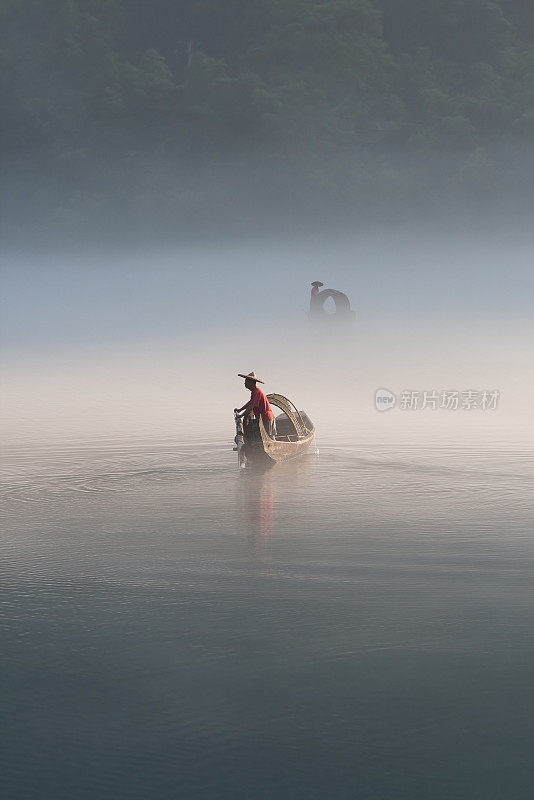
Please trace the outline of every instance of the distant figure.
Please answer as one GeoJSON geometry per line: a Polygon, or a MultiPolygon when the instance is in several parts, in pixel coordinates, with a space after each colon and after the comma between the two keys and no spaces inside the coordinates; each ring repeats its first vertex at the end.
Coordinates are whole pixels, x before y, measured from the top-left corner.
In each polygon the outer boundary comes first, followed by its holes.
{"type": "Polygon", "coordinates": [[[234,411],[241,418],[254,415],[255,419],[261,417],[265,428],[268,434],[274,439],[276,435],[276,424],[275,417],[267,398],[263,391],[255,384],[260,383],[264,384],[264,381],[256,377],[255,372],[244,374],[239,373],[238,376],[245,379],[245,387],[251,391],[251,398],[243,407],[234,409],[234,411]]]}
{"type": "Polygon", "coordinates": [[[332,289],[318,289],[324,285],[321,281],[314,281],[312,285],[310,304],[309,319],[317,321],[321,320],[328,321],[328,324],[341,321],[354,320],[354,312],[351,310],[349,298],[342,292],[332,289]],[[325,307],[325,302],[330,299],[330,305],[334,304],[336,310],[332,311],[325,307]]]}
{"type": "Polygon", "coordinates": [[[319,294],[319,287],[321,287],[325,284],[319,281],[315,281],[310,285],[312,285],[310,301],[310,311],[312,306],[314,298],[319,294]]]}

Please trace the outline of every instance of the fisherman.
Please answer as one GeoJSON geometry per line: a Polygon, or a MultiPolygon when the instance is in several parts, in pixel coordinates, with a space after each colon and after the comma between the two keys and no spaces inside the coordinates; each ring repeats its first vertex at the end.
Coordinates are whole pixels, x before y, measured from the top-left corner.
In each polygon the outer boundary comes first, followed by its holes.
{"type": "Polygon", "coordinates": [[[239,373],[238,376],[245,379],[245,387],[251,391],[251,398],[243,407],[234,409],[234,412],[238,415],[240,419],[253,414],[257,418],[261,417],[265,428],[268,434],[274,439],[276,435],[276,424],[275,417],[267,398],[263,391],[255,384],[260,383],[264,384],[264,380],[258,379],[254,372],[247,374],[243,374],[239,373]]]}
{"type": "Polygon", "coordinates": [[[325,284],[319,281],[315,281],[310,285],[312,285],[310,301],[310,310],[313,303],[315,296],[319,294],[319,287],[321,287],[325,284]]]}

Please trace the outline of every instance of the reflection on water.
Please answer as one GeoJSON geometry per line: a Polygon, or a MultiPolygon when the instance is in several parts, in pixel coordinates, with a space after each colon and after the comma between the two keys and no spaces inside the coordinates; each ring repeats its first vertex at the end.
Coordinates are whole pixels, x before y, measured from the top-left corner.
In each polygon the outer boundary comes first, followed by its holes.
{"type": "Polygon", "coordinates": [[[275,521],[276,491],[276,486],[272,468],[268,467],[263,469],[242,474],[242,481],[246,481],[247,485],[239,488],[244,505],[244,515],[248,532],[248,539],[254,551],[258,553],[264,552],[273,533],[275,521]]]}
{"type": "Polygon", "coordinates": [[[236,469],[230,418],[227,439],[166,442],[131,440],[11,448],[4,456],[4,572],[1,609],[5,631],[2,675],[5,761],[9,766],[6,797],[42,800],[193,797],[198,798],[402,798],[439,800],[530,796],[531,673],[534,647],[532,616],[533,543],[532,451],[500,444],[484,449],[352,442],[323,436],[321,452],[260,472],[236,469]]]}
{"type": "Polygon", "coordinates": [[[268,547],[269,541],[275,531],[277,520],[277,492],[280,485],[297,487],[313,469],[314,455],[310,452],[299,458],[274,465],[264,466],[249,465],[246,470],[241,471],[237,492],[241,506],[245,528],[248,532],[247,538],[254,552],[259,555],[265,552],[268,547]]]}

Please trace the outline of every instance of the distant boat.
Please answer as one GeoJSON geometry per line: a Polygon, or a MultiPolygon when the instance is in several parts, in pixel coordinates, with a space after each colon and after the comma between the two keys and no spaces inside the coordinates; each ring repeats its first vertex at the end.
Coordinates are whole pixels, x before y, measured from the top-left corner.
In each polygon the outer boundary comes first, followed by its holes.
{"type": "Polygon", "coordinates": [[[333,289],[324,289],[311,297],[309,317],[312,322],[335,321],[354,321],[355,314],[351,307],[349,299],[343,292],[333,289]],[[331,312],[325,309],[325,303],[329,298],[334,302],[335,310],[331,312]]]}
{"type": "Polygon", "coordinates": [[[236,418],[236,435],[235,439],[240,459],[244,455],[247,460],[256,463],[272,464],[277,462],[286,461],[304,454],[309,449],[315,434],[315,428],[307,414],[303,411],[298,411],[292,402],[280,394],[268,394],[267,398],[270,404],[282,412],[276,419],[276,425],[277,433],[274,439],[269,436],[261,419],[253,419],[244,425],[236,418]]]}

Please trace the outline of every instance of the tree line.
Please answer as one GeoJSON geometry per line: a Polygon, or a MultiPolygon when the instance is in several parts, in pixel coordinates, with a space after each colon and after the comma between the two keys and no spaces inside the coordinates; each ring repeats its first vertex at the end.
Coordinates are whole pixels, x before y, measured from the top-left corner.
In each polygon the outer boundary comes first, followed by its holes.
{"type": "Polygon", "coordinates": [[[11,165],[24,165],[30,155],[57,174],[73,177],[85,163],[141,160],[150,157],[181,159],[189,163],[221,163],[237,153],[282,161],[342,158],[364,153],[375,159],[392,152],[406,159],[431,158],[437,154],[460,153],[474,171],[504,152],[522,152],[534,143],[534,4],[529,0],[229,0],[47,0],[0,0],[0,30],[2,122],[0,144],[11,165]]]}

